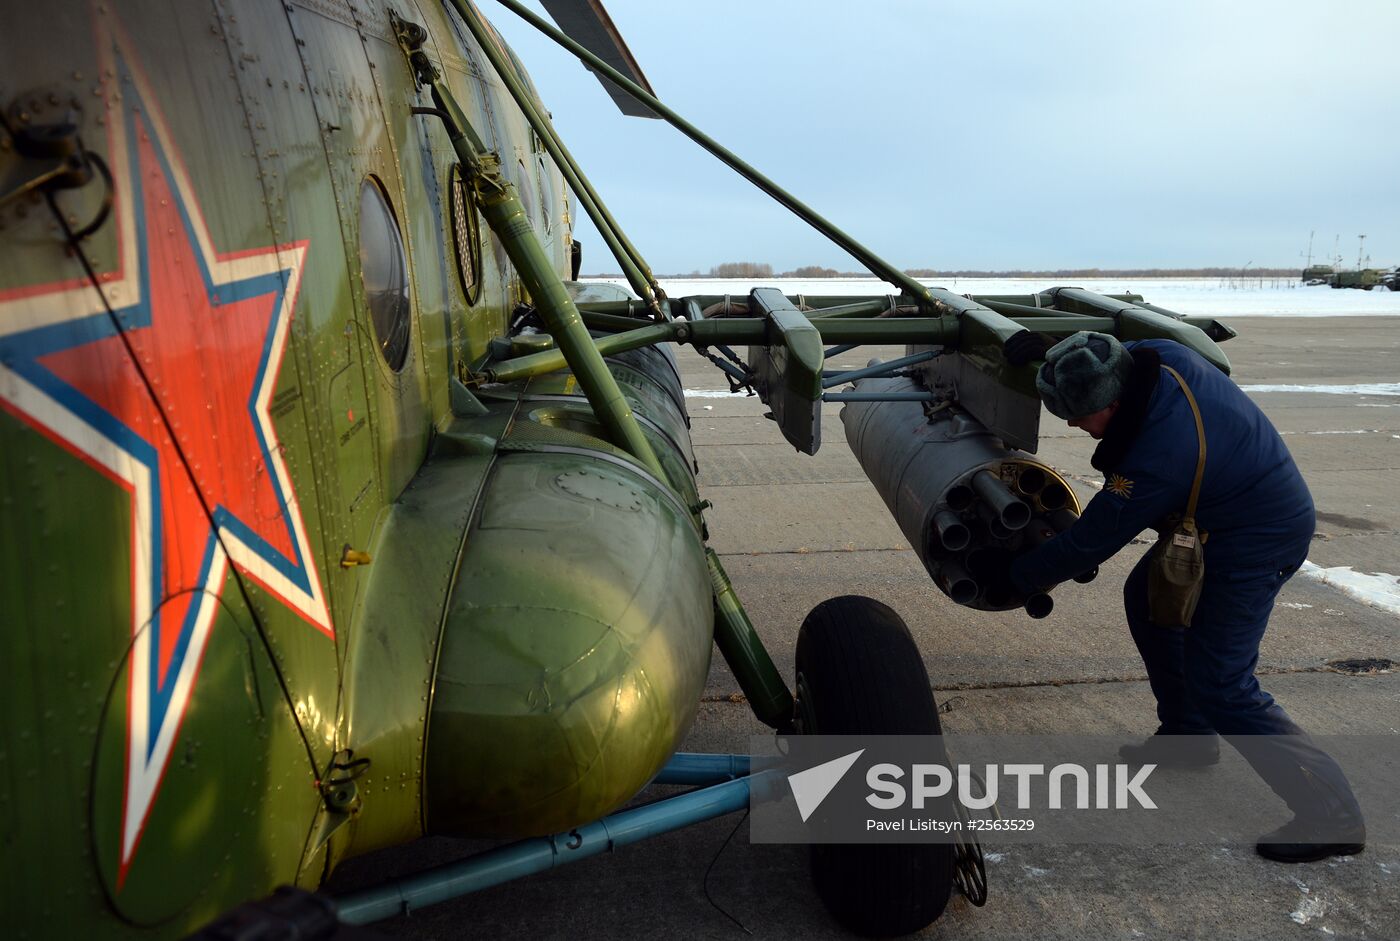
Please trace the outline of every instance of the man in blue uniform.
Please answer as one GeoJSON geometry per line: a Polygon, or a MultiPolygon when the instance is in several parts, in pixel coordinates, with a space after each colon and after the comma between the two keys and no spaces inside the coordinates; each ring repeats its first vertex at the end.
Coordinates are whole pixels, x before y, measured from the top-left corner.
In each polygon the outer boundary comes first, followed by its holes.
{"type": "MultiPolygon", "coordinates": [[[[1106,482],[1071,528],[1013,561],[1010,575],[1024,594],[1063,582],[1107,560],[1146,528],[1162,528],[1169,514],[1185,512],[1199,451],[1196,424],[1184,391],[1162,366],[1174,368],[1191,388],[1201,412],[1208,452],[1196,516],[1198,527],[1208,534],[1204,544],[1205,581],[1190,627],[1161,627],[1150,622],[1147,592],[1150,552],[1134,567],[1123,588],[1128,625],[1146,666],[1160,721],[1158,733],[1142,745],[1124,747],[1123,756],[1133,761],[1202,766],[1218,761],[1218,734],[1226,736],[1295,814],[1294,820],[1258,841],[1259,854],[1279,861],[1300,862],[1361,851],[1366,838],[1361,813],[1343,772],[1260,686],[1254,674],[1261,639],[1279,589],[1305,561],[1315,522],[1312,498],[1288,450],[1263,412],[1226,376],[1189,348],[1167,339],[1122,343],[1110,335],[1080,332],[1049,348],[1036,379],[1045,407],[1100,441],[1091,460],[1106,482]]],[[[1015,359],[1017,338],[1012,338],[1007,357],[1015,359]]]]}

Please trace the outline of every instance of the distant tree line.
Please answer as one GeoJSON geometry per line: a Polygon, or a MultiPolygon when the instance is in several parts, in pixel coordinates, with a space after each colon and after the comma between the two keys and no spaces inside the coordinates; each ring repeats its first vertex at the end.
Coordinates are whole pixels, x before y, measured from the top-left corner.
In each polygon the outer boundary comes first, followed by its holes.
{"type": "Polygon", "coordinates": [[[729,279],[746,278],[767,278],[774,277],[773,267],[765,263],[743,262],[729,262],[712,267],[709,272],[708,277],[729,279]]]}
{"type": "MultiPolygon", "coordinates": [[[[1089,268],[1041,270],[1023,269],[990,270],[970,269],[949,270],[928,268],[905,269],[905,273],[915,278],[1079,278],[1090,279],[1113,278],[1164,278],[1297,277],[1300,269],[1293,267],[1250,267],[1246,270],[1236,267],[1215,266],[1195,268],[1150,268],[1116,269],[1089,268]]],[[[867,271],[842,271],[818,265],[801,266],[788,271],[775,272],[769,263],[745,262],[726,262],[715,266],[705,274],[697,269],[689,272],[657,275],[663,278],[689,279],[710,278],[722,279],[783,278],[818,279],[823,278],[863,278],[872,276],[867,271]]],[[[621,273],[604,273],[588,277],[621,277],[621,273]]]]}

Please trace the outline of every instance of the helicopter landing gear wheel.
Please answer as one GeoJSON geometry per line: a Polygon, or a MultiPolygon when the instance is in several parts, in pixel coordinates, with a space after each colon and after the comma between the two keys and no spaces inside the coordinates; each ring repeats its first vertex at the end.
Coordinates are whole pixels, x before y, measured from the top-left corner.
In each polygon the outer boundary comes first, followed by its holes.
{"type": "MultiPolygon", "coordinates": [[[[920,654],[904,622],[887,605],[863,596],[842,596],[822,602],[809,613],[800,630],[796,650],[798,717],[804,734],[940,735],[938,710],[920,654]]],[[[888,937],[916,932],[935,921],[946,907],[955,878],[954,846],[946,844],[815,844],[810,848],[814,888],[834,918],[845,928],[865,936],[888,937]]]]}

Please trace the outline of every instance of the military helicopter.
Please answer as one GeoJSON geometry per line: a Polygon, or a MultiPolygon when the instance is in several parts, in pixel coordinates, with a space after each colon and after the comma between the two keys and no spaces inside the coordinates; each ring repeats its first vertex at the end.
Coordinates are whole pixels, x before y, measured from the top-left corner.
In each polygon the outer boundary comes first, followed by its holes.
{"type": "MultiPolygon", "coordinates": [[[[300,924],[303,938],[376,919],[746,807],[752,793],[782,790],[740,756],[679,754],[717,645],[761,721],[779,732],[938,732],[937,711],[918,652],[898,616],[870,599],[838,598],[812,611],[799,638],[794,686],[777,673],[707,539],[675,349],[689,345],[768,403],[781,435],[804,454],[820,447],[823,401],[842,402],[845,435],[936,582],[958,605],[1046,614],[1050,596],[1018,597],[998,577],[998,559],[1071,523],[1078,506],[1063,479],[1034,457],[1039,416],[1031,364],[1009,364],[1002,345],[1026,328],[1054,336],[1086,328],[1183,341],[1224,369],[1228,327],[1158,309],[1137,297],[1057,288],[1026,296],[968,297],[925,286],[896,270],[660,103],[598,2],[547,0],[561,32],[512,0],[501,2],[580,57],[630,113],[667,119],[842,246],[898,290],[893,296],[795,299],[758,287],[743,300],[667,296],[559,138],[521,63],[470,0],[298,0],[197,5],[67,1],[9,5],[0,54],[0,582],[6,615],[0,792],[4,913],[14,936],[185,935],[211,923],[300,924]],[[313,894],[341,860],[431,833],[516,840],[479,857],[346,899],[313,894]],[[588,212],[632,290],[578,282],[574,206],[588,212]],[[905,343],[907,356],[838,375],[823,366],[835,349],[905,343]],[[652,782],[693,785],[685,794],[621,810],[652,782]],[[874,689],[859,679],[872,664],[895,677],[874,689]]],[[[822,847],[813,853],[818,894],[842,923],[870,934],[911,932],[938,918],[953,888],[977,882],[975,847],[822,847]]]]}

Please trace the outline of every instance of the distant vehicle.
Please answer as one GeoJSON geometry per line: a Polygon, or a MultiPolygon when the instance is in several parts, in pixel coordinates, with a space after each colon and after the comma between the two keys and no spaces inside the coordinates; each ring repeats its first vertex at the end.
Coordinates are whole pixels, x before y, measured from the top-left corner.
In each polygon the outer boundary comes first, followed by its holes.
{"type": "Polygon", "coordinates": [[[1328,273],[1325,281],[1333,288],[1352,288],[1364,290],[1371,290],[1378,287],[1387,287],[1393,290],[1400,290],[1400,283],[1397,283],[1397,268],[1384,269],[1369,267],[1370,257],[1364,250],[1364,242],[1367,236],[1363,234],[1358,236],[1358,250],[1356,268],[1344,271],[1340,267],[1340,256],[1336,257],[1337,266],[1310,266],[1302,272],[1304,281],[1309,283],[1308,274],[1315,269],[1325,269],[1328,273]]]}
{"type": "Polygon", "coordinates": [[[1384,287],[1394,283],[1393,281],[1387,282],[1383,280],[1390,273],[1382,269],[1370,268],[1363,268],[1355,270],[1334,272],[1329,278],[1327,283],[1334,289],[1343,288],[1352,288],[1364,290],[1371,290],[1377,287],[1384,287]]]}
{"type": "Polygon", "coordinates": [[[1332,265],[1310,265],[1301,272],[1301,281],[1308,285],[1319,285],[1328,283],[1335,270],[1332,265]]]}

